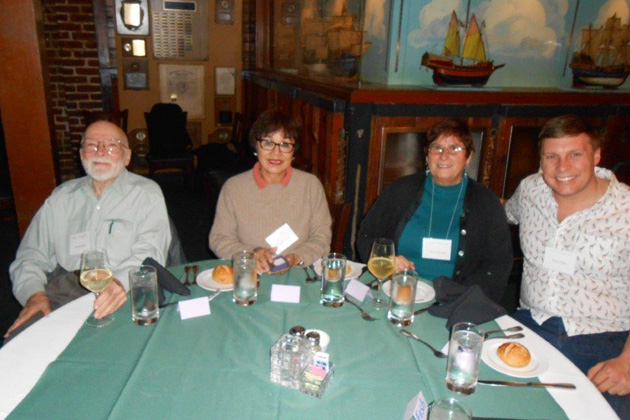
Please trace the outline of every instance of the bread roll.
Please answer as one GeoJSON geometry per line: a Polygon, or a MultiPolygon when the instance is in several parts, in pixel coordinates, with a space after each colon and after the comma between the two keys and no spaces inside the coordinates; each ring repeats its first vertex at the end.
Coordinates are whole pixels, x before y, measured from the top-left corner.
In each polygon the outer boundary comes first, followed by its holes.
{"type": "Polygon", "coordinates": [[[214,270],[212,276],[214,280],[220,283],[233,283],[233,270],[231,266],[225,265],[218,265],[214,270]]]}
{"type": "Polygon", "coordinates": [[[528,365],[531,361],[531,357],[530,353],[526,347],[518,343],[514,342],[506,342],[497,349],[497,353],[500,358],[504,362],[508,365],[514,367],[524,367],[528,365]]]}

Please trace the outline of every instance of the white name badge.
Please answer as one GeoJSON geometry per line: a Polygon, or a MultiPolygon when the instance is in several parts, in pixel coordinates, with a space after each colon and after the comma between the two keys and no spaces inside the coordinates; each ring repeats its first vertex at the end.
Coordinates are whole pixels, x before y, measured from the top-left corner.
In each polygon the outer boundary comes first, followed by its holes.
{"type": "Polygon", "coordinates": [[[69,247],[69,253],[71,256],[80,255],[86,251],[90,249],[90,231],[84,231],[86,232],[81,232],[70,236],[69,247]]]}
{"type": "Polygon", "coordinates": [[[561,272],[567,274],[572,275],[574,274],[577,257],[575,253],[550,247],[546,247],[543,264],[543,267],[547,269],[561,272]]]}
{"type": "Polygon", "coordinates": [[[422,258],[427,259],[443,260],[448,261],[451,259],[451,255],[452,241],[447,239],[423,238],[422,258]]]}

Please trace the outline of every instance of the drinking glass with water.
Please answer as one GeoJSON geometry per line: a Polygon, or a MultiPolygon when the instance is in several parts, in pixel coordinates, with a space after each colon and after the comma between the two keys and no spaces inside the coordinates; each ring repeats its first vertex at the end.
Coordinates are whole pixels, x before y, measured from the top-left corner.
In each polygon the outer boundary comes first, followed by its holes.
{"type": "Polygon", "coordinates": [[[322,275],[321,302],[323,306],[332,307],[342,307],[344,300],[344,292],[343,287],[346,269],[346,258],[344,255],[337,253],[331,253],[322,259],[322,275]]]}
{"type": "Polygon", "coordinates": [[[257,264],[255,252],[245,251],[236,252],[232,257],[232,263],[234,278],[233,302],[241,306],[248,306],[253,304],[257,301],[258,285],[258,274],[256,271],[257,264]]]}
{"type": "Polygon", "coordinates": [[[449,349],[446,377],[446,382],[447,388],[455,392],[463,394],[472,394],[475,390],[479,374],[483,341],[483,334],[476,324],[464,322],[456,324],[452,327],[449,349]]]}

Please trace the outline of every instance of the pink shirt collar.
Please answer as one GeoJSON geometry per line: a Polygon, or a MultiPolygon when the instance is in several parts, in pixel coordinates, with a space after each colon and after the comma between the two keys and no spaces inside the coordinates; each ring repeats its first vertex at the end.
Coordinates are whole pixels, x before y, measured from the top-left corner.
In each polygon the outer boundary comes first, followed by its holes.
{"type": "MultiPolygon", "coordinates": [[[[254,178],[258,188],[262,189],[269,185],[268,182],[264,180],[260,172],[261,167],[258,161],[253,168],[253,172],[254,178]]],[[[285,176],[281,183],[283,186],[287,186],[290,181],[292,173],[292,168],[293,167],[289,166],[285,176]]]]}

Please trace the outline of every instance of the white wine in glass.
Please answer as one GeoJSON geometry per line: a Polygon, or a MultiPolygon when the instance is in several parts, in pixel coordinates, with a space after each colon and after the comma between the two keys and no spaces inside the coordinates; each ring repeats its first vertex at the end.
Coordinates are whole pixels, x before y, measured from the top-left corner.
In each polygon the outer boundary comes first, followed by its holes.
{"type": "MultiPolygon", "coordinates": [[[[86,251],[82,256],[81,265],[80,281],[83,287],[95,293],[96,297],[112,282],[113,275],[106,251],[102,249],[86,251]]],[[[86,321],[86,325],[98,328],[108,325],[114,320],[114,316],[110,314],[100,319],[96,319],[93,311],[86,321]]]]}
{"type": "Polygon", "coordinates": [[[395,254],[395,247],[392,240],[384,238],[379,238],[374,241],[369,259],[367,264],[368,270],[378,279],[378,289],[377,296],[371,301],[371,305],[378,310],[384,309],[387,305],[384,299],[381,298],[382,283],[384,279],[392,275],[395,270],[394,258],[395,254]]]}

